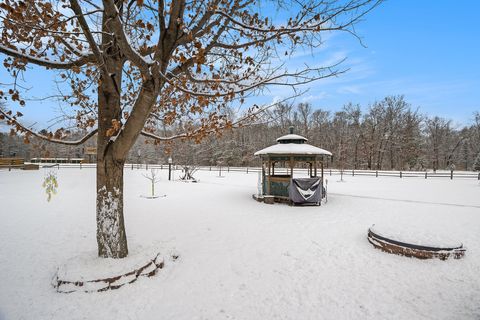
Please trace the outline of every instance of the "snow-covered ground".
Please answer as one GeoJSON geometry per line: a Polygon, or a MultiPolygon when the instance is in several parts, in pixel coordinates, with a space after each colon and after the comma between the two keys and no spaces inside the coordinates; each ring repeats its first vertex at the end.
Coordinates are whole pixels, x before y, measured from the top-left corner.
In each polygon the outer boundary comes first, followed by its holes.
{"type": "Polygon", "coordinates": [[[156,190],[167,197],[152,200],[139,197],[148,194],[150,187],[141,170],[125,169],[125,212],[130,251],[134,253],[156,248],[165,255],[165,268],[152,278],[141,278],[135,283],[110,292],[60,294],[49,284],[57,267],[78,254],[95,253],[95,171],[84,169],[59,169],[58,174],[59,191],[49,203],[41,186],[46,171],[0,171],[0,319],[362,319],[480,319],[480,186],[477,180],[462,180],[407,178],[345,177],[346,182],[338,182],[339,176],[328,176],[329,202],[323,207],[292,207],[280,204],[270,205],[254,202],[250,196],[257,191],[257,174],[226,173],[224,178],[217,177],[217,172],[197,172],[198,183],[168,182],[166,169],[156,190]],[[373,223],[401,230],[419,230],[462,242],[467,248],[466,257],[460,260],[420,260],[387,254],[373,248],[366,239],[367,230],[373,223]],[[181,257],[174,262],[167,257],[177,252],[181,257]]]}

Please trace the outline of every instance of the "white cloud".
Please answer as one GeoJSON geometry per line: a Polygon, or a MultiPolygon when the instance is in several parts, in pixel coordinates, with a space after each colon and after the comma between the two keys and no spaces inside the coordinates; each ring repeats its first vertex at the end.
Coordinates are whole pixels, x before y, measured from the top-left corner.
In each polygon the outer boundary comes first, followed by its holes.
{"type": "Polygon", "coordinates": [[[302,102],[312,102],[321,100],[325,99],[328,95],[328,93],[324,91],[322,91],[315,94],[304,95],[301,99],[302,102]]]}
{"type": "Polygon", "coordinates": [[[337,89],[337,92],[341,94],[359,94],[363,92],[360,86],[356,85],[349,85],[345,86],[341,86],[341,87],[337,89]]]}

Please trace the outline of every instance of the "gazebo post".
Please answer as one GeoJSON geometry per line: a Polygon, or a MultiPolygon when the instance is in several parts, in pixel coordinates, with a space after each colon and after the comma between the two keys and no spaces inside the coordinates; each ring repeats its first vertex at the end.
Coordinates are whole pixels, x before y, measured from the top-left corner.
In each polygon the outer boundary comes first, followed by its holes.
{"type": "Polygon", "coordinates": [[[269,156],[267,159],[268,163],[268,174],[266,190],[267,195],[270,195],[270,185],[271,183],[270,179],[271,175],[270,174],[271,170],[270,172],[271,164],[269,156]]]}
{"type": "Polygon", "coordinates": [[[314,162],[314,176],[317,177],[317,158],[315,155],[314,162]]]}
{"type": "Polygon", "coordinates": [[[275,175],[275,163],[273,160],[272,165],[272,176],[275,175]]]}
{"type": "Polygon", "coordinates": [[[309,176],[312,177],[312,162],[309,162],[309,176]]]}
{"type": "Polygon", "coordinates": [[[322,183],[323,185],[324,177],[324,168],[323,157],[322,155],[321,166],[321,171],[322,183]]]}
{"type": "Polygon", "coordinates": [[[262,171],[262,193],[263,195],[266,191],[266,181],[267,179],[265,167],[265,163],[262,157],[262,165],[261,163],[262,171]]]}
{"type": "Polygon", "coordinates": [[[292,179],[293,177],[293,172],[294,162],[294,158],[292,157],[290,157],[290,170],[291,168],[290,173],[292,179]]]}

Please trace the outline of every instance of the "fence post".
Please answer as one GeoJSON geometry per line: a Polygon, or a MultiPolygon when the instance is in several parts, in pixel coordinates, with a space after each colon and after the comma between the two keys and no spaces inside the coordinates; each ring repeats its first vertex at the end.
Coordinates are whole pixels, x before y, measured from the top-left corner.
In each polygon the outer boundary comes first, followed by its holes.
{"type": "Polygon", "coordinates": [[[479,171],[478,178],[476,179],[480,180],[480,173],[479,171]]]}
{"type": "Polygon", "coordinates": [[[80,161],[80,169],[82,169],[82,163],[80,161]]]}
{"type": "Polygon", "coordinates": [[[400,178],[402,178],[402,171],[400,171],[400,178]]]}
{"type": "Polygon", "coordinates": [[[425,172],[425,179],[427,179],[427,172],[425,172]]]}
{"type": "Polygon", "coordinates": [[[332,174],[332,170],[330,168],[330,177],[332,174]]]}
{"type": "Polygon", "coordinates": [[[230,168],[230,167],[228,165],[227,170],[228,173],[230,168]]]}
{"type": "Polygon", "coordinates": [[[247,166],[246,171],[247,175],[249,172],[249,167],[247,166]]]}
{"type": "Polygon", "coordinates": [[[212,169],[211,165],[209,168],[209,171],[213,170],[212,169]]]}
{"type": "Polygon", "coordinates": [[[354,169],[352,169],[352,176],[354,176],[354,169]]]}
{"type": "Polygon", "coordinates": [[[376,170],[376,176],[378,179],[378,170],[376,170]]]}
{"type": "Polygon", "coordinates": [[[450,179],[453,180],[453,170],[451,170],[450,175],[450,179]]]}

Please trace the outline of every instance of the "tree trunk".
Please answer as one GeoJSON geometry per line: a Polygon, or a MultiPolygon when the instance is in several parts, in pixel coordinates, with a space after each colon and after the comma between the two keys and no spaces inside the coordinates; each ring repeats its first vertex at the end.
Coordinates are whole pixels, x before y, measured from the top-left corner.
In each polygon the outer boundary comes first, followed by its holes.
{"type": "Polygon", "coordinates": [[[357,169],[358,163],[358,145],[360,140],[359,139],[358,137],[355,141],[354,156],[354,169],[357,169]]]}
{"type": "Polygon", "coordinates": [[[98,123],[97,146],[97,196],[96,209],[98,256],[106,258],[123,258],[128,255],[128,251],[123,212],[123,170],[127,151],[120,156],[114,152],[113,146],[115,142],[112,138],[117,133],[112,134],[113,121],[121,122],[121,102],[120,94],[122,79],[122,69],[124,61],[114,39],[111,34],[113,29],[108,18],[104,15],[103,20],[104,31],[110,32],[102,35],[102,50],[104,54],[106,74],[104,70],[98,89],[98,123]]]}
{"type": "Polygon", "coordinates": [[[118,161],[113,159],[107,150],[107,156],[97,162],[97,234],[98,256],[108,258],[125,258],[128,254],[127,238],[126,236],[123,212],[123,177],[124,161],[118,161]]]}
{"type": "MultiPolygon", "coordinates": [[[[113,148],[114,143],[107,132],[112,126],[112,120],[120,120],[121,109],[120,108],[120,98],[118,93],[110,87],[104,82],[99,87],[98,99],[99,107],[99,129],[97,139],[97,205],[96,209],[97,213],[97,235],[98,253],[100,257],[111,258],[122,258],[128,255],[127,241],[124,223],[123,210],[123,171],[125,159],[114,155],[113,148]]],[[[120,83],[121,79],[118,75],[117,83],[120,83]]]]}
{"type": "Polygon", "coordinates": [[[377,151],[376,168],[377,170],[381,170],[382,169],[381,166],[383,162],[383,141],[380,141],[380,143],[377,151]]]}
{"type": "Polygon", "coordinates": [[[393,146],[391,144],[390,149],[390,166],[391,170],[394,170],[395,169],[395,165],[394,156],[393,146]]]}

